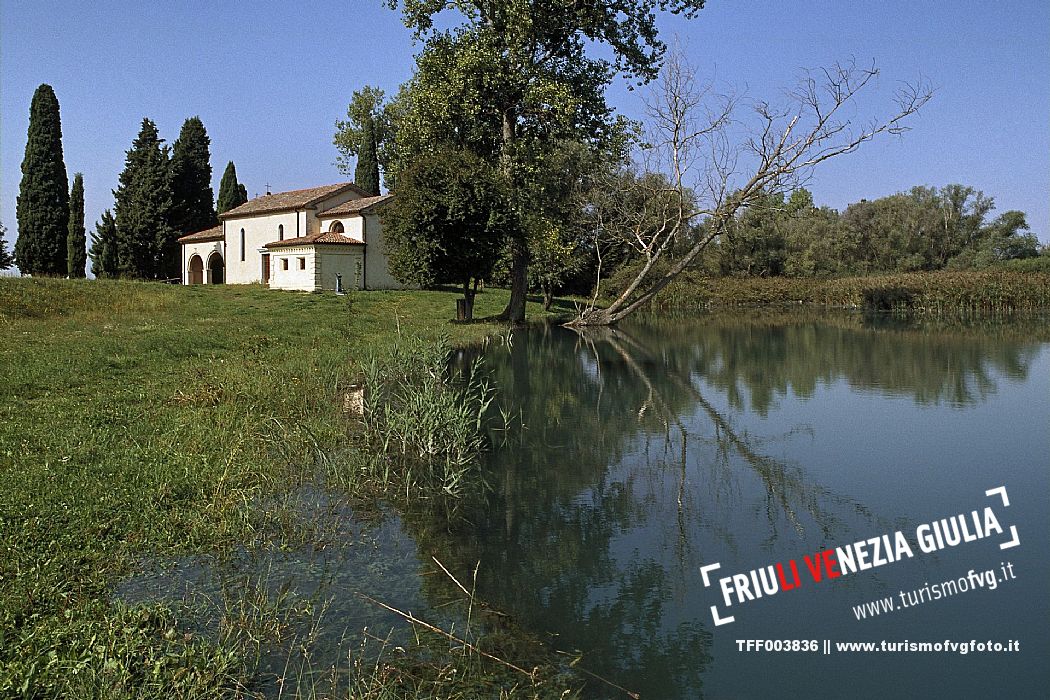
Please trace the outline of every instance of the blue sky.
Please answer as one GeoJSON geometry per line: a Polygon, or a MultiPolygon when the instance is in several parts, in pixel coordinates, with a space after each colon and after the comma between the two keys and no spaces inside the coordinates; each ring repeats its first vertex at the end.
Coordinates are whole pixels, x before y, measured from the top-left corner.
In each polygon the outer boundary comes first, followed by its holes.
{"type": "MultiPolygon", "coordinates": [[[[65,158],[69,174],[84,172],[88,230],[109,206],[126,151],[147,115],[157,123],[163,137],[172,143],[186,117],[200,115],[210,135],[215,190],[227,160],[233,160],[252,197],[269,185],[276,191],[342,181],[332,140],[335,121],[344,116],[350,93],[368,83],[392,92],[410,75],[416,49],[397,15],[380,0],[335,0],[298,4],[279,2],[93,2],[71,11],[72,3],[43,0],[0,0],[0,215],[12,242],[16,233],[15,207],[32,93],[40,83],[51,83],[61,103],[65,158]]],[[[998,212],[1021,208],[1042,241],[1050,241],[1050,59],[1050,4],[1046,0],[859,3],[815,0],[792,2],[711,0],[695,20],[661,17],[663,37],[677,41],[704,76],[756,98],[776,98],[803,69],[854,57],[862,63],[874,59],[883,71],[875,92],[857,107],[860,118],[887,104],[898,81],[926,77],[938,91],[902,139],[888,138],[823,166],[809,184],[817,202],[839,208],[862,198],[877,198],[921,184],[940,186],[954,181],[972,185],[995,198],[998,212]]],[[[609,93],[611,103],[628,117],[641,117],[640,95],[619,82],[609,93]]]]}

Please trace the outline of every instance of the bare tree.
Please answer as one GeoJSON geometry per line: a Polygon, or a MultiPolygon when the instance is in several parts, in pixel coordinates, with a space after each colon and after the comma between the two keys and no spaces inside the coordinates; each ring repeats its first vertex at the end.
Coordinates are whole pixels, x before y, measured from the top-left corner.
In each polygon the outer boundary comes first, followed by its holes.
{"type": "Polygon", "coordinates": [[[598,250],[616,245],[630,247],[643,261],[638,273],[607,308],[599,308],[593,299],[569,325],[612,325],[648,302],[688,267],[713,240],[722,234],[734,216],[766,194],[798,188],[819,163],[849,153],[882,134],[900,134],[908,129],[904,122],[933,96],[926,83],[902,84],[894,93],[892,114],[856,126],[848,115],[860,94],[880,73],[875,65],[862,69],[855,61],[805,73],[780,107],[764,101],[753,103],[753,115],[742,120],[736,116],[743,101],[732,95],[716,93],[712,84],[699,84],[694,70],[679,53],[671,56],[646,103],[649,131],[641,163],[615,170],[596,190],[600,193],[588,206],[598,250]]]}

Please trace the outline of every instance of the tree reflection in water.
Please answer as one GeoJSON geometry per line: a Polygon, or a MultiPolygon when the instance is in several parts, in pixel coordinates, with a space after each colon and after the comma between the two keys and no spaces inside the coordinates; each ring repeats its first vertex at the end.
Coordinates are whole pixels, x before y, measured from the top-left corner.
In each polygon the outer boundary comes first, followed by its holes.
{"type": "MultiPolygon", "coordinates": [[[[735,548],[743,527],[770,550],[785,538],[794,548],[830,545],[852,524],[885,527],[864,505],[809,480],[804,466],[781,459],[770,446],[811,430],[798,425],[785,435],[759,438],[738,425],[748,412],[765,417],[783,396],[812,397],[818,386],[843,381],[855,389],[910,396],[915,402],[968,406],[996,390],[994,376],[1023,377],[1038,348],[1035,344],[993,342],[986,333],[931,333],[916,324],[889,324],[857,316],[779,318],[737,315],[696,320],[644,319],[617,329],[592,329],[581,335],[557,326],[522,329],[486,349],[487,369],[499,390],[501,408],[517,425],[507,433],[494,431],[490,470],[494,490],[469,513],[467,522],[449,526],[421,516],[408,519],[423,552],[437,554],[460,577],[480,563],[477,594],[533,630],[552,634],[556,648],[584,651],[584,666],[648,697],[698,697],[710,655],[706,611],[697,587],[699,565],[735,548]],[[740,506],[762,502],[760,520],[740,506]]],[[[450,597],[442,577],[427,577],[425,587],[434,602],[450,597]]],[[[469,365],[472,352],[457,359],[469,365]]]]}

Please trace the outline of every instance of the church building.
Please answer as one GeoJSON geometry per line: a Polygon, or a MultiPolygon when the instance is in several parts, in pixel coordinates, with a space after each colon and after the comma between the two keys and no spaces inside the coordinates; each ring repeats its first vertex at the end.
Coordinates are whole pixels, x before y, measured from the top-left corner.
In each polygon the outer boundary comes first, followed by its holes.
{"type": "Polygon", "coordinates": [[[393,289],[405,287],[390,275],[383,244],[381,209],[394,195],[372,196],[350,182],[260,196],[220,215],[220,226],[180,237],[183,284],[243,284],[260,283],[275,289],[310,291],[345,289],[393,289]]]}

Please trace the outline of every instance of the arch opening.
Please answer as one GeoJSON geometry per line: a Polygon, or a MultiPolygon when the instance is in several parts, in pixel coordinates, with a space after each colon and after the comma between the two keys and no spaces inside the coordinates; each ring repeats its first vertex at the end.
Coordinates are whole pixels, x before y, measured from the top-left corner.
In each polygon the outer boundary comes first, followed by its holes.
{"type": "Polygon", "coordinates": [[[217,252],[213,252],[210,256],[208,262],[208,284],[224,284],[224,275],[225,269],[224,262],[221,255],[217,252]]]}
{"type": "Polygon", "coordinates": [[[195,254],[190,257],[188,268],[188,285],[199,285],[204,283],[204,265],[200,255],[195,254]]]}

